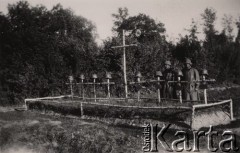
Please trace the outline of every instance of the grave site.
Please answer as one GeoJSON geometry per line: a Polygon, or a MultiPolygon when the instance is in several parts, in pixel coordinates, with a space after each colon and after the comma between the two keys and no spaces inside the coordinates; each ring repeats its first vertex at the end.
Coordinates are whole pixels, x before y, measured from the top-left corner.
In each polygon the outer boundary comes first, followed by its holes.
{"type": "Polygon", "coordinates": [[[194,152],[206,153],[215,152],[220,153],[225,152],[240,153],[240,12],[238,0],[207,1],[197,0],[176,0],[172,1],[160,0],[107,0],[103,1],[91,0],[50,1],[36,0],[9,0],[0,2],[0,153],[102,153],[181,152],[185,153],[194,152]]]}
{"type": "MultiPolygon", "coordinates": [[[[125,47],[133,46],[135,45],[125,45],[124,41],[122,46],[117,46],[117,48],[123,48],[123,69],[124,83],[116,84],[116,82],[112,82],[112,77],[111,73],[107,72],[104,79],[98,79],[98,75],[93,73],[91,78],[85,78],[84,74],[81,74],[78,79],[71,75],[65,83],[69,90],[69,94],[52,97],[26,98],[23,110],[35,111],[47,114],[73,115],[82,119],[94,121],[119,127],[140,128],[146,123],[150,123],[153,125],[160,125],[164,126],[167,124],[171,125],[171,132],[181,129],[186,129],[188,132],[195,131],[212,127],[226,127],[234,125],[238,122],[238,114],[239,110],[237,106],[239,98],[235,97],[233,101],[232,94],[230,97],[226,96],[220,97],[217,95],[212,96],[214,92],[219,90],[216,88],[211,88],[209,92],[209,84],[213,84],[217,80],[208,78],[208,72],[205,68],[201,71],[201,80],[192,80],[200,84],[200,100],[184,100],[182,94],[182,86],[191,82],[182,80],[183,74],[180,70],[176,70],[177,81],[167,81],[169,83],[175,84],[177,99],[162,98],[161,94],[162,86],[166,81],[162,79],[163,76],[161,71],[156,71],[155,78],[144,80],[140,72],[137,72],[133,81],[127,81],[126,70],[125,47]],[[119,93],[120,88],[124,89],[124,94],[119,93]]],[[[206,141],[205,142],[203,137],[200,145],[204,146],[206,141]]],[[[222,95],[229,89],[225,89],[219,94],[222,95]]],[[[195,145],[196,140],[192,139],[190,143],[195,145]]],[[[215,138],[220,142],[222,137],[215,138]]],[[[239,90],[239,86],[235,89],[239,90]]],[[[167,136],[172,139],[172,136],[167,136]]],[[[125,39],[123,34],[123,41],[125,39]]],[[[194,136],[190,134],[192,138],[194,136]]]]}
{"type": "MultiPolygon", "coordinates": [[[[194,143],[192,132],[200,130],[207,132],[209,129],[209,125],[212,125],[213,129],[221,133],[214,138],[214,143],[217,147],[219,143],[224,137],[221,135],[224,130],[231,130],[236,135],[236,139],[239,140],[239,99],[232,97],[237,97],[240,87],[234,87],[210,87],[201,89],[200,93],[201,101],[188,101],[181,99],[167,99],[161,98],[160,85],[161,78],[159,79],[146,81],[136,78],[136,81],[129,82],[129,91],[127,100],[123,97],[118,97],[114,95],[115,89],[114,84],[111,80],[111,76],[108,72],[104,82],[100,82],[96,81],[98,75],[94,74],[91,82],[86,82],[87,79],[82,75],[79,83],[74,81],[74,77],[70,76],[66,84],[69,89],[69,94],[51,97],[27,98],[23,107],[18,107],[1,110],[1,124],[5,125],[1,130],[1,144],[3,144],[3,150],[10,152],[57,152],[61,151],[72,152],[78,152],[78,150],[89,152],[142,152],[142,148],[143,136],[142,138],[143,127],[146,123],[157,124],[159,128],[169,124],[172,125],[165,135],[166,143],[171,144],[176,137],[174,135],[177,130],[185,130],[190,136],[189,143],[192,147],[194,143]],[[146,87],[151,88],[151,93],[146,87]],[[157,86],[151,85],[157,82],[157,86]],[[14,131],[9,133],[10,130],[14,131]]],[[[210,152],[207,148],[207,137],[203,137],[199,139],[199,152],[210,152]]],[[[159,142],[156,147],[158,151],[166,151],[159,142]]],[[[214,84],[211,79],[211,84],[214,84]]]]}
{"type": "MultiPolygon", "coordinates": [[[[211,100],[207,99],[206,85],[201,93],[202,100],[196,101],[183,100],[181,96],[177,99],[171,99],[161,98],[161,94],[160,90],[161,84],[165,80],[156,80],[140,81],[140,78],[136,78],[137,82],[129,82],[135,90],[139,90],[135,93],[131,93],[132,97],[125,98],[121,97],[115,97],[111,91],[111,88],[114,88],[114,82],[110,82],[111,76],[108,72],[106,78],[107,82],[96,82],[97,75],[93,74],[92,82],[88,82],[84,83],[84,75],[81,75],[81,83],[74,82],[73,77],[69,76],[69,83],[68,83],[71,94],[54,97],[46,97],[29,99],[25,99],[25,106],[27,110],[39,110],[45,112],[51,112],[74,115],[85,118],[91,117],[96,118],[102,118],[105,120],[115,122],[116,119],[121,120],[125,124],[140,126],[147,122],[159,121],[172,123],[183,127],[197,130],[204,127],[228,124],[235,119],[234,118],[233,99],[211,100]],[[145,89],[141,94],[141,84],[146,83],[153,90],[155,86],[155,95],[154,91],[150,91],[151,95],[146,95],[145,92],[149,89],[145,89]],[[95,89],[101,89],[105,91],[99,92],[95,89]],[[211,118],[211,120],[206,120],[206,118],[211,118]],[[91,93],[86,95],[85,92],[91,93]],[[101,88],[97,88],[97,86],[101,86],[101,88]],[[104,97],[98,97],[100,96],[106,96],[104,97]],[[90,86],[90,88],[86,87],[90,86]]],[[[211,82],[215,80],[201,80],[205,86],[207,82],[211,82]]],[[[180,78],[179,78],[178,84],[185,83],[184,81],[181,82],[180,78]]],[[[181,94],[181,90],[178,90],[179,94],[181,94]]]]}
{"type": "MultiPolygon", "coordinates": [[[[69,83],[68,83],[71,95],[63,95],[56,97],[47,97],[31,99],[25,99],[25,105],[26,109],[39,109],[45,111],[54,111],[60,113],[65,113],[75,115],[82,117],[87,116],[93,117],[127,119],[133,119],[132,124],[136,124],[134,120],[138,118],[139,126],[149,119],[154,119],[158,121],[166,121],[172,123],[178,123],[183,124],[192,129],[198,130],[202,127],[206,127],[210,125],[214,126],[222,124],[228,124],[234,120],[233,105],[233,99],[215,100],[208,101],[207,94],[207,84],[210,82],[215,82],[215,79],[207,79],[208,73],[207,69],[203,69],[201,73],[201,80],[192,80],[199,83],[202,90],[202,100],[195,101],[191,100],[184,101],[182,98],[182,88],[183,84],[190,84],[191,82],[181,80],[183,76],[183,72],[180,70],[176,70],[176,74],[177,80],[175,81],[161,80],[163,76],[162,71],[157,71],[155,75],[156,79],[141,80],[142,76],[138,71],[133,82],[129,82],[127,79],[126,66],[126,47],[136,46],[136,44],[125,45],[125,30],[122,30],[123,42],[122,46],[114,46],[111,48],[123,48],[123,57],[124,97],[116,97],[116,93],[112,97],[111,87],[114,86],[116,82],[110,82],[112,78],[111,73],[107,72],[105,78],[106,82],[95,82],[98,78],[97,74],[92,74],[92,78],[86,80],[92,80],[92,82],[84,82],[86,78],[83,73],[79,77],[79,82],[74,81],[74,77],[69,75],[69,83]],[[176,93],[179,99],[161,99],[161,89],[162,83],[167,83],[173,83],[176,88],[176,93]],[[144,97],[141,97],[141,90],[143,84],[148,85],[151,89],[147,89],[151,94],[154,85],[157,98],[152,95],[145,97],[147,92],[143,92],[144,97]],[[101,85],[102,89],[107,89],[104,97],[98,97],[97,85],[101,85]],[[128,88],[128,83],[133,86],[136,92],[136,97],[133,96],[129,97],[128,88]],[[86,96],[85,92],[94,93],[86,96]],[[206,120],[206,118],[211,118],[211,120],[206,120]],[[77,90],[79,94],[75,94],[77,90]]],[[[119,92],[116,86],[115,87],[115,92],[119,92]]]]}
{"type": "MultiPolygon", "coordinates": [[[[186,130],[191,139],[186,139],[189,145],[196,146],[196,139],[192,131],[205,130],[206,133],[212,127],[221,132],[228,129],[234,130],[234,142],[229,142],[224,146],[230,147],[230,151],[237,151],[239,135],[239,99],[238,94],[240,90],[240,86],[230,87],[219,87],[216,83],[215,79],[208,78],[208,70],[202,69],[200,80],[194,80],[191,82],[183,80],[183,74],[181,70],[176,70],[176,80],[172,81],[164,80],[162,72],[158,71],[154,74],[154,78],[146,78],[138,71],[131,81],[127,80],[126,70],[125,47],[137,46],[134,44],[126,46],[124,40],[122,46],[114,46],[111,48],[123,48],[123,83],[113,81],[112,73],[107,72],[104,78],[99,78],[96,73],[92,74],[91,78],[86,78],[84,74],[77,76],[70,75],[64,83],[66,94],[47,97],[25,98],[23,106],[1,110],[1,124],[2,124],[0,141],[2,150],[6,152],[79,152],[79,150],[89,152],[143,152],[142,143],[144,139],[142,135],[142,127],[147,123],[154,125],[159,126],[153,134],[162,127],[167,125],[171,126],[169,132],[165,135],[167,143],[171,144],[174,139],[174,133],[178,130],[186,130]],[[200,84],[199,96],[201,100],[185,100],[182,93],[184,84],[196,83],[200,84]],[[163,84],[166,82],[175,86],[177,98],[164,98],[162,94],[163,84]],[[15,126],[19,127],[13,130],[15,126]],[[10,130],[14,131],[9,133],[10,130]]],[[[208,152],[208,148],[207,137],[199,138],[199,143],[198,150],[208,152]]],[[[166,151],[161,143],[159,143],[156,136],[156,151],[166,151]]],[[[216,136],[214,143],[219,144],[225,136],[216,136]]],[[[123,41],[125,35],[123,29],[123,41]]],[[[222,151],[219,147],[216,151],[222,151]]],[[[180,143],[176,148],[181,147],[180,143]]],[[[189,152],[194,148],[190,148],[189,152]]]]}

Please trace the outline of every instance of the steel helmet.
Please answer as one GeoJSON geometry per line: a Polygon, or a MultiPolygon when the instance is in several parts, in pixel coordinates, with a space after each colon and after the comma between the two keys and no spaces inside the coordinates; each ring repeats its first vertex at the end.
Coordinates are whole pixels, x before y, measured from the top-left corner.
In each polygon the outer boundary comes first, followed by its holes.
{"type": "Polygon", "coordinates": [[[203,69],[202,71],[202,75],[208,76],[208,72],[207,69],[203,69]]]}
{"type": "Polygon", "coordinates": [[[188,64],[192,65],[192,63],[190,59],[188,58],[186,58],[185,63],[188,64]]]}
{"type": "Polygon", "coordinates": [[[179,69],[175,71],[177,72],[176,73],[178,77],[182,77],[183,75],[182,71],[179,69]]]}
{"type": "Polygon", "coordinates": [[[74,79],[72,75],[70,76],[69,77],[70,82],[72,82],[74,79]]]}
{"type": "Polygon", "coordinates": [[[85,78],[84,74],[81,74],[80,77],[81,80],[84,80],[85,78]]]}
{"type": "Polygon", "coordinates": [[[140,72],[137,72],[135,77],[137,78],[141,78],[142,76],[140,72]]]}
{"type": "Polygon", "coordinates": [[[171,63],[168,59],[166,62],[165,60],[165,65],[167,65],[171,66],[171,63]]]}
{"type": "Polygon", "coordinates": [[[156,71],[156,76],[158,77],[162,77],[163,75],[161,71],[156,71]]]}
{"type": "Polygon", "coordinates": [[[106,72],[106,79],[112,79],[111,73],[110,72],[106,72]]]}
{"type": "Polygon", "coordinates": [[[93,74],[92,77],[93,79],[97,79],[97,77],[98,79],[97,74],[93,74]]]}

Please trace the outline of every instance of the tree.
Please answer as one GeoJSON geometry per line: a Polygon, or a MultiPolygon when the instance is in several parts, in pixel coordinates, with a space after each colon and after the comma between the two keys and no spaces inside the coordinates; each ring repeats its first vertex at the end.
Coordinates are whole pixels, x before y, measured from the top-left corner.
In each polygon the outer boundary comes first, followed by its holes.
{"type": "Polygon", "coordinates": [[[239,17],[237,23],[236,21],[236,25],[238,30],[237,35],[235,41],[237,44],[240,44],[240,17],[239,17]]]}
{"type": "Polygon", "coordinates": [[[25,97],[32,97],[47,96],[52,93],[60,94],[66,91],[65,84],[69,75],[72,74],[76,76],[81,72],[91,72],[96,67],[96,63],[92,62],[95,58],[97,53],[97,46],[95,42],[96,29],[92,22],[83,17],[74,15],[70,9],[64,9],[60,4],[54,6],[52,10],[47,10],[47,7],[40,6],[31,7],[27,1],[21,1],[8,6],[8,15],[0,15],[1,20],[0,31],[0,44],[1,50],[0,59],[1,75],[3,91],[8,93],[8,96],[12,102],[20,100],[25,97]]]}
{"type": "Polygon", "coordinates": [[[217,76],[220,72],[216,67],[215,64],[218,63],[218,52],[216,49],[219,42],[217,42],[217,32],[215,29],[214,25],[217,18],[216,15],[216,11],[212,8],[206,8],[203,14],[201,14],[202,18],[204,22],[203,25],[204,25],[203,30],[205,34],[205,39],[203,43],[203,49],[206,53],[206,59],[207,63],[206,68],[208,68],[213,77],[216,78],[217,76]]]}
{"type": "Polygon", "coordinates": [[[129,14],[128,15],[128,10],[125,6],[125,8],[118,8],[118,13],[116,14],[112,14],[112,16],[114,19],[114,25],[112,29],[113,32],[121,32],[121,31],[123,27],[121,27],[122,24],[124,20],[126,20],[129,14]]]}
{"type": "Polygon", "coordinates": [[[184,36],[185,37],[181,37],[179,42],[176,44],[176,48],[173,50],[173,54],[174,58],[183,63],[184,63],[186,57],[192,59],[193,64],[198,68],[201,69],[206,65],[206,61],[204,60],[206,55],[205,51],[201,49],[201,43],[198,39],[197,34],[199,33],[198,30],[197,24],[192,18],[192,22],[189,29],[186,30],[190,33],[189,34],[184,36]]]}
{"type": "Polygon", "coordinates": [[[206,36],[206,40],[208,41],[208,40],[210,41],[212,36],[213,36],[218,32],[215,29],[214,25],[217,18],[216,15],[216,11],[212,8],[207,8],[205,9],[203,14],[201,14],[203,21],[204,19],[204,25],[203,23],[204,27],[203,30],[206,36]]]}
{"type": "Polygon", "coordinates": [[[210,71],[211,77],[217,78],[218,81],[223,81],[228,80],[234,77],[233,73],[233,67],[235,59],[236,53],[233,41],[232,30],[233,30],[232,25],[232,18],[231,16],[227,16],[225,15],[223,19],[223,30],[220,34],[215,30],[214,25],[216,18],[216,10],[207,8],[202,15],[202,17],[204,21],[204,26],[205,40],[203,46],[205,51],[206,49],[206,55],[207,67],[210,71]]]}
{"type": "Polygon", "coordinates": [[[233,25],[232,16],[228,16],[225,14],[222,20],[224,21],[222,21],[223,27],[223,34],[224,32],[227,37],[228,37],[228,41],[231,42],[233,41],[233,33],[232,35],[233,30],[233,26],[231,25],[233,25]]]}
{"type": "MultiPolygon", "coordinates": [[[[104,48],[108,50],[108,46],[121,45],[122,43],[122,31],[123,29],[127,31],[126,38],[126,44],[138,44],[138,47],[132,47],[127,49],[127,70],[128,76],[133,77],[138,70],[146,76],[152,75],[156,71],[160,69],[162,64],[166,58],[172,58],[168,48],[168,44],[165,38],[165,31],[164,24],[160,22],[157,22],[149,16],[145,14],[139,14],[135,16],[128,16],[128,8],[118,8],[118,14],[113,14],[114,20],[114,26],[113,30],[117,35],[110,39],[106,42],[104,48]]],[[[115,58],[108,61],[114,61],[120,65],[121,56],[115,56],[120,54],[116,51],[111,52],[113,55],[107,57],[118,58],[116,62],[115,58]]]]}

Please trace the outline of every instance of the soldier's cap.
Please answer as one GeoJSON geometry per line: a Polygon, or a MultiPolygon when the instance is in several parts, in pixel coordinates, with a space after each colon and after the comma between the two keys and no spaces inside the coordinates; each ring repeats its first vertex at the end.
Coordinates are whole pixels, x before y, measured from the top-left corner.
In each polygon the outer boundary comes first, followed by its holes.
{"type": "Polygon", "coordinates": [[[171,66],[171,63],[168,59],[166,62],[165,60],[165,65],[167,65],[171,66]]]}
{"type": "Polygon", "coordinates": [[[190,59],[188,58],[186,58],[185,63],[188,64],[192,65],[192,63],[190,59]]]}

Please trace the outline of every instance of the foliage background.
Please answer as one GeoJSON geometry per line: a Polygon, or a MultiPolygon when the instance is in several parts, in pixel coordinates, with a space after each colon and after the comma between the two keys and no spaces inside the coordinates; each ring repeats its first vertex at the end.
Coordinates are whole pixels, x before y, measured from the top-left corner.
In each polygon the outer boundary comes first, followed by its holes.
{"type": "Polygon", "coordinates": [[[96,26],[89,20],[81,16],[76,16],[72,10],[63,8],[59,3],[50,10],[41,5],[31,7],[28,2],[22,1],[9,5],[7,14],[0,13],[0,99],[1,105],[16,104],[23,102],[23,99],[27,97],[39,97],[64,94],[68,92],[68,88],[66,84],[69,75],[73,75],[78,82],[80,73],[85,73],[86,78],[90,78],[93,73],[97,73],[99,77],[98,81],[103,81],[106,72],[111,72],[113,76],[113,81],[119,83],[119,91],[122,91],[122,54],[120,49],[113,49],[110,47],[122,44],[122,30],[124,29],[129,31],[126,38],[126,44],[138,44],[138,47],[132,47],[127,49],[127,71],[129,80],[133,80],[136,73],[140,71],[145,79],[153,78],[156,70],[163,70],[163,64],[166,59],[171,60],[174,68],[182,68],[182,63],[186,57],[191,58],[194,65],[197,69],[208,68],[210,77],[216,78],[219,83],[227,82],[234,83],[240,83],[240,18],[235,22],[230,15],[222,17],[223,23],[223,30],[219,32],[214,27],[215,21],[217,17],[217,12],[212,8],[206,8],[201,15],[204,28],[205,39],[203,41],[198,39],[197,35],[198,31],[198,27],[193,18],[190,28],[186,27],[189,32],[187,36],[182,36],[176,44],[166,40],[166,28],[163,23],[156,21],[146,14],[140,14],[133,16],[129,16],[127,8],[120,8],[117,12],[113,14],[114,24],[112,30],[115,35],[105,40],[102,46],[98,46],[95,40],[97,35],[96,30],[96,26]],[[232,35],[232,28],[237,25],[238,31],[236,38],[232,35]]]}

